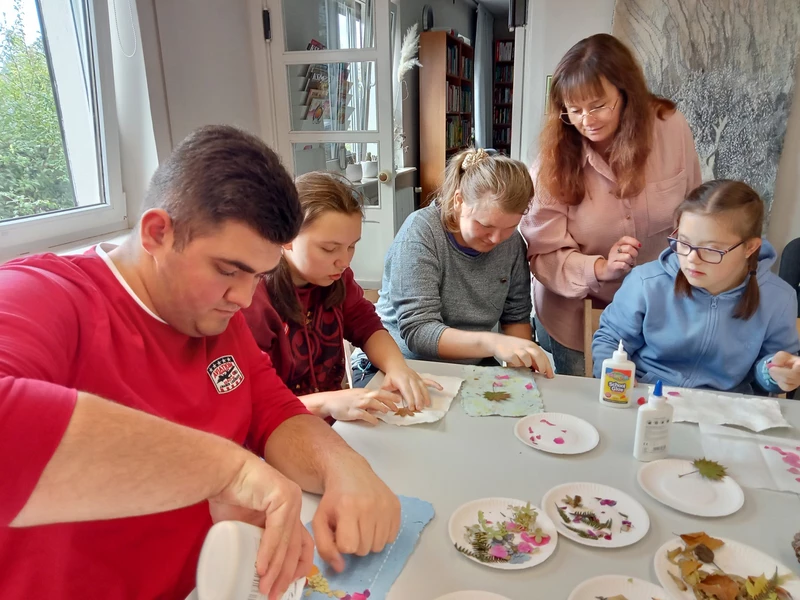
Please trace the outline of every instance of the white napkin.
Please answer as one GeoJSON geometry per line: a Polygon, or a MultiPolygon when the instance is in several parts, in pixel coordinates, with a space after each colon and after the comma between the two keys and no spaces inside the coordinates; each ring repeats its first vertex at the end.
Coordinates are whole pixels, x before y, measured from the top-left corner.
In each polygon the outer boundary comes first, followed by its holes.
{"type": "Polygon", "coordinates": [[[740,426],[757,432],[776,427],[792,427],[782,416],[779,401],[770,398],[735,395],[724,395],[712,392],[697,390],[665,387],[664,392],[669,402],[675,408],[674,421],[713,425],[727,424],[740,426]]]}
{"type": "MultiPolygon", "coordinates": [[[[442,376],[420,373],[421,378],[435,381],[443,387],[442,392],[433,388],[428,388],[431,400],[431,406],[411,416],[401,417],[391,412],[385,413],[374,413],[377,418],[389,424],[403,426],[425,423],[435,422],[442,419],[447,413],[454,398],[457,394],[464,380],[458,377],[442,376]]],[[[380,371],[373,378],[366,387],[370,389],[378,389],[383,384],[384,374],[380,371]]]]}
{"type": "Polygon", "coordinates": [[[743,486],[796,493],[800,493],[800,439],[790,439],[757,435],[723,426],[700,424],[700,430],[705,458],[716,461],[725,466],[732,477],[743,486]]]}

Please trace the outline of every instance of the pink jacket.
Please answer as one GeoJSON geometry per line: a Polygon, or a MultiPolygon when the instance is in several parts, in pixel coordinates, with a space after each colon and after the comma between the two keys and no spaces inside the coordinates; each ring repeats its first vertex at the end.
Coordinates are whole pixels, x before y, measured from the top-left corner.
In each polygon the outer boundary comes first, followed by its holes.
{"type": "MultiPolygon", "coordinates": [[[[673,228],[673,212],[689,192],[701,183],[700,165],[692,134],[683,115],[677,111],[665,120],[655,119],[653,145],[646,167],[646,185],[638,196],[621,199],[614,197],[615,177],[605,160],[584,142],[584,171],[586,194],[581,203],[575,206],[561,204],[538,185],[529,210],[519,227],[528,245],[528,257],[534,280],[534,304],[537,317],[551,336],[563,346],[583,351],[583,326],[582,299],[590,296],[609,303],[622,282],[597,282],[593,266],[600,257],[608,258],[609,249],[623,236],[633,236],[642,243],[637,264],[653,261],[667,245],[667,237],[673,228]]],[[[538,160],[531,171],[535,183],[538,170],[538,160]]]]}

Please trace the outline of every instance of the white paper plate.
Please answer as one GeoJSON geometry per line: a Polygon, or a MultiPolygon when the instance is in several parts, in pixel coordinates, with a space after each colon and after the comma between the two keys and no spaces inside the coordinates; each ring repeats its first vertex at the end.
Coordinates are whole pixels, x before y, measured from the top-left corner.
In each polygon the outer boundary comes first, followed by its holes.
{"type": "Polygon", "coordinates": [[[736,513],[744,504],[744,493],[736,481],[728,475],[719,481],[711,481],[702,477],[697,473],[680,477],[681,475],[695,470],[691,461],[676,459],[665,459],[648,463],[641,467],[637,476],[638,483],[646,493],[656,500],[674,509],[692,515],[704,517],[720,517],[736,513]]]}
{"type": "Polygon", "coordinates": [[[510,600],[507,598],[493,593],[482,591],[460,591],[451,593],[439,597],[435,600],[510,600]]]}
{"type": "MultiPolygon", "coordinates": [[[[583,545],[601,548],[617,548],[631,545],[641,540],[649,530],[650,520],[646,511],[640,503],[625,493],[609,486],[595,483],[583,482],[563,484],[555,487],[546,493],[542,501],[542,507],[550,519],[557,524],[559,534],[583,545]],[[577,495],[581,496],[585,509],[594,510],[599,520],[613,519],[610,532],[612,539],[589,539],[581,537],[568,528],[560,515],[557,507],[566,507],[563,501],[567,495],[573,497],[577,495]],[[621,531],[622,519],[625,514],[632,525],[629,531],[621,531]],[[617,502],[612,506],[601,506],[598,498],[617,502]]],[[[569,523],[583,530],[585,525],[569,523]]]]}
{"type": "Polygon", "coordinates": [[[599,598],[609,598],[621,594],[628,600],[669,600],[667,593],[664,589],[650,582],[621,575],[604,575],[587,580],[580,584],[572,591],[567,600],[595,600],[599,598]]]}
{"type": "Polygon", "coordinates": [[[527,416],[516,422],[514,430],[516,437],[526,445],[546,452],[558,454],[578,454],[590,451],[596,447],[599,441],[599,434],[595,427],[586,421],[570,414],[546,412],[527,416]]]}
{"type": "MultiPolygon", "coordinates": [[[[749,576],[758,576],[763,574],[769,578],[774,574],[777,566],[779,576],[793,572],[784,565],[773,559],[768,555],[756,549],[739,542],[713,535],[712,531],[707,534],[723,541],[725,545],[714,551],[715,556],[714,561],[723,571],[744,577],[749,576]]],[[[670,572],[679,577],[679,567],[670,563],[667,557],[667,552],[677,547],[686,546],[680,538],[674,538],[660,547],[654,558],[654,566],[656,575],[660,583],[674,600],[696,600],[692,590],[680,591],[668,573],[670,572]]],[[[800,598],[800,580],[795,578],[782,585],[794,598],[800,598]]],[[[706,568],[707,571],[714,570],[706,568]]]]}
{"type": "MultiPolygon", "coordinates": [[[[508,505],[525,506],[527,501],[504,498],[486,498],[469,502],[456,509],[448,522],[448,530],[452,543],[466,547],[465,528],[478,523],[478,511],[483,511],[486,520],[495,522],[512,517],[508,505]]],[[[459,553],[466,558],[487,567],[504,570],[517,570],[530,568],[542,563],[552,555],[557,545],[558,537],[558,532],[552,520],[539,508],[532,504],[531,508],[537,511],[536,526],[551,538],[548,544],[538,547],[538,551],[532,554],[530,560],[519,564],[503,563],[484,563],[472,557],[459,553]]]]}

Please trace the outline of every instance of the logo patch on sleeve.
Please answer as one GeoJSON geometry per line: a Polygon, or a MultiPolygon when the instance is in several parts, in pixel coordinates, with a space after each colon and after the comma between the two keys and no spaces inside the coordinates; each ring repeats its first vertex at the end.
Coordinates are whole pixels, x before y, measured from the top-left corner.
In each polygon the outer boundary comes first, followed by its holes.
{"type": "Polygon", "coordinates": [[[232,355],[226,355],[211,362],[207,368],[207,372],[218,393],[223,394],[230,392],[237,388],[244,380],[244,375],[241,371],[232,355]]]}

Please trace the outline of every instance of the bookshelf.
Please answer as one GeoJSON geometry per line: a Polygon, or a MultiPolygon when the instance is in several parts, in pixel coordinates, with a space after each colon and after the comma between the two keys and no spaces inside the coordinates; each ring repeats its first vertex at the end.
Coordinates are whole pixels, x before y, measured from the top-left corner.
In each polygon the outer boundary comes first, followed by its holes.
{"type": "Polygon", "coordinates": [[[514,40],[496,40],[494,46],[493,107],[493,148],[510,155],[513,91],[514,47],[514,40]]]}
{"type": "Polygon", "coordinates": [[[472,145],[474,122],[473,108],[474,49],[446,31],[428,31],[420,35],[419,60],[424,66],[420,71],[420,179],[422,190],[420,202],[422,206],[427,205],[433,192],[441,185],[447,160],[458,151],[472,145]]]}

